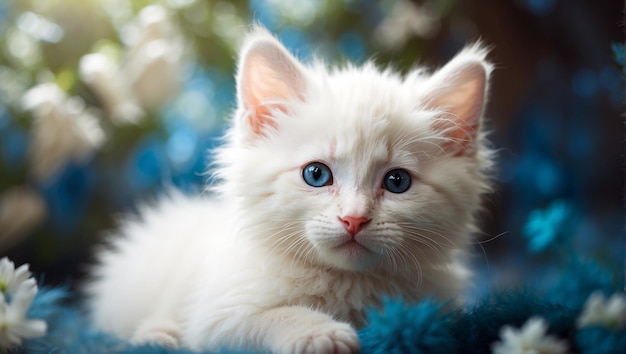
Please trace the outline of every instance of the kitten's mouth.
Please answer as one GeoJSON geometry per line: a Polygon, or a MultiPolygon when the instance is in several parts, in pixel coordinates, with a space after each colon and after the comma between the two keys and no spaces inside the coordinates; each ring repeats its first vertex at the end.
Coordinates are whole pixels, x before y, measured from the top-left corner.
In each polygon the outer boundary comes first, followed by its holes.
{"type": "Polygon", "coordinates": [[[347,234],[345,235],[335,235],[333,244],[328,244],[324,247],[326,251],[321,253],[322,259],[331,265],[346,270],[360,270],[368,268],[377,258],[376,256],[377,252],[371,249],[364,240],[347,234]]]}
{"type": "Polygon", "coordinates": [[[337,246],[336,248],[339,249],[348,251],[349,253],[358,252],[370,252],[370,251],[366,246],[359,242],[354,238],[351,238],[337,246]]]}

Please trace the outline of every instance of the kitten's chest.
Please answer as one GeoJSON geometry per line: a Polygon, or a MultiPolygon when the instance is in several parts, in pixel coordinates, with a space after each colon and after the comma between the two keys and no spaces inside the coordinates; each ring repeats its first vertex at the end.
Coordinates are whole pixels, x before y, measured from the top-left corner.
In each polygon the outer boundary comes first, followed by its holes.
{"type": "Polygon", "coordinates": [[[330,315],[339,320],[347,321],[358,327],[365,323],[365,314],[367,309],[379,306],[384,297],[401,297],[405,299],[412,299],[416,297],[415,287],[411,284],[409,280],[390,277],[383,277],[364,274],[352,274],[343,272],[325,271],[320,271],[307,277],[299,277],[293,280],[294,291],[287,300],[288,305],[298,305],[312,307],[330,315]]]}

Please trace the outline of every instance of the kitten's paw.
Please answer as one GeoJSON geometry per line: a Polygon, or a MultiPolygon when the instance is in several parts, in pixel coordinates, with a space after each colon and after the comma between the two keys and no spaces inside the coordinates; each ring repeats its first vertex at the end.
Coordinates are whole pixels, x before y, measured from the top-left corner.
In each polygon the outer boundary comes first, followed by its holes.
{"type": "Polygon", "coordinates": [[[280,351],[282,353],[312,354],[323,354],[327,353],[346,354],[358,353],[360,349],[360,345],[356,331],[350,325],[343,323],[336,322],[334,323],[320,323],[303,329],[302,333],[294,333],[290,335],[291,341],[285,344],[280,351]]]}
{"type": "Polygon", "coordinates": [[[180,328],[176,322],[168,320],[149,320],[143,322],[137,329],[131,339],[131,342],[137,344],[156,344],[171,349],[176,349],[180,347],[181,337],[180,328]]]}

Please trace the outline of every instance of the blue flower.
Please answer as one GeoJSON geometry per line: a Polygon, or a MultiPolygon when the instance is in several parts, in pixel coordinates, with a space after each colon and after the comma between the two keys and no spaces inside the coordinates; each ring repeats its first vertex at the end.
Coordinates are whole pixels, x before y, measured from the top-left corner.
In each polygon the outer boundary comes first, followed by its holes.
{"type": "Polygon", "coordinates": [[[524,235],[528,241],[528,246],[531,252],[536,253],[542,252],[560,243],[565,233],[569,231],[569,223],[572,213],[572,208],[566,201],[559,200],[554,202],[546,210],[534,210],[529,216],[527,221],[522,230],[524,235]]]}

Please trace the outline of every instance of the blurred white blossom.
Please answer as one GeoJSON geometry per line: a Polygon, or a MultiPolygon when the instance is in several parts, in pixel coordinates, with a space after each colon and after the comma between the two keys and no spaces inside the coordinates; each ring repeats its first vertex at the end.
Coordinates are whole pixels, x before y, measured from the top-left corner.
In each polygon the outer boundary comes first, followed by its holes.
{"type": "Polygon", "coordinates": [[[181,84],[181,71],[183,52],[183,41],[179,34],[175,31],[168,12],[165,8],[159,5],[150,5],[141,10],[137,16],[129,35],[125,61],[121,70],[128,79],[137,100],[144,109],[149,110],[158,109],[169,99],[179,92],[181,84]]]}
{"type": "Polygon", "coordinates": [[[593,292],[585,304],[582,313],[578,319],[577,323],[579,327],[598,325],[614,328],[622,328],[626,327],[626,300],[624,294],[615,293],[608,299],[605,298],[601,292],[593,292]]]}
{"type": "Polygon", "coordinates": [[[91,89],[99,99],[107,114],[115,124],[137,123],[143,117],[144,113],[137,101],[128,83],[128,79],[120,70],[117,63],[107,56],[100,53],[94,53],[83,56],[80,61],[79,68],[80,77],[91,89]]]}
{"type": "Polygon", "coordinates": [[[30,35],[16,28],[9,28],[5,33],[6,46],[10,55],[9,59],[12,60],[16,67],[20,67],[28,69],[34,68],[40,61],[43,55],[41,46],[37,39],[34,38],[30,35]]]}
{"type": "Polygon", "coordinates": [[[30,35],[34,38],[51,43],[57,43],[63,38],[64,34],[62,27],[42,16],[30,11],[26,11],[19,16],[17,20],[17,25],[20,30],[30,35]]]}
{"type": "Polygon", "coordinates": [[[289,21],[297,22],[300,26],[304,27],[312,24],[315,19],[322,14],[328,5],[328,3],[324,1],[310,0],[299,0],[296,7],[293,2],[278,0],[265,0],[265,6],[273,8],[275,12],[279,13],[281,18],[282,16],[289,21]]]}
{"type": "Polygon", "coordinates": [[[98,118],[85,109],[84,101],[77,97],[68,98],[64,91],[53,83],[45,83],[32,88],[23,95],[22,100],[23,108],[32,112],[34,118],[30,150],[31,156],[30,162],[32,172],[37,179],[43,180],[55,174],[69,161],[81,161],[90,156],[93,151],[101,146],[105,140],[105,135],[99,124],[98,118]]]}
{"type": "MultiPolygon", "coordinates": [[[[247,28],[246,24],[242,18],[237,13],[237,8],[230,2],[218,1],[211,10],[211,31],[229,45],[231,50],[236,52],[240,43],[242,42],[246,34],[247,28]]],[[[267,3],[267,6],[274,6],[270,3],[267,3]]]]}
{"type": "Polygon", "coordinates": [[[170,20],[168,10],[162,6],[158,5],[150,5],[142,9],[137,15],[128,33],[126,40],[128,46],[131,51],[137,49],[154,40],[166,39],[174,37],[174,27],[170,20]]]}
{"type": "Polygon", "coordinates": [[[434,35],[440,26],[440,21],[434,10],[430,4],[426,3],[422,5],[418,5],[411,1],[407,0],[400,0],[395,3],[385,18],[375,30],[375,38],[379,44],[390,49],[396,49],[402,46],[411,38],[416,36],[428,38],[434,35]]]}
{"type": "Polygon", "coordinates": [[[80,77],[95,93],[113,122],[117,124],[137,123],[145,116],[144,112],[158,109],[169,99],[179,92],[181,84],[181,71],[183,51],[183,40],[175,30],[167,10],[159,5],[151,5],[142,9],[123,34],[125,45],[122,64],[118,64],[102,53],[85,54],[80,63],[80,77]]]}
{"type": "Polygon", "coordinates": [[[181,85],[181,63],[182,49],[175,44],[165,40],[154,40],[143,46],[140,50],[136,50],[133,56],[129,57],[123,69],[130,81],[134,93],[142,107],[149,110],[159,108],[168,100],[178,93],[181,85]]]}
{"type": "Polygon", "coordinates": [[[196,3],[199,0],[168,0],[167,2],[169,6],[173,7],[174,8],[183,8],[188,7],[196,3]]]}
{"type": "Polygon", "coordinates": [[[495,342],[492,346],[492,353],[497,354],[563,354],[567,353],[567,345],[565,342],[546,334],[547,329],[547,325],[543,319],[534,317],[528,320],[520,329],[516,329],[510,326],[503,326],[500,331],[500,335],[501,341],[495,342]]]}
{"type": "Polygon", "coordinates": [[[0,261],[0,348],[7,348],[13,345],[20,345],[23,339],[29,339],[43,336],[47,330],[47,326],[44,321],[35,319],[27,319],[25,316],[30,306],[38,291],[36,283],[34,279],[30,277],[29,266],[25,264],[15,269],[14,263],[4,256],[0,261]]]}
{"type": "Polygon", "coordinates": [[[99,4],[101,7],[107,14],[116,28],[122,28],[134,17],[133,10],[133,5],[130,1],[126,0],[98,0],[99,4]]]}
{"type": "MultiPolygon", "coordinates": [[[[0,251],[7,249],[19,240],[35,227],[44,219],[46,212],[46,207],[44,202],[39,193],[32,188],[27,186],[15,186],[0,195],[0,251]]],[[[0,290],[2,290],[3,274],[3,258],[0,262],[0,290]]]]}

